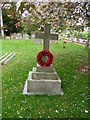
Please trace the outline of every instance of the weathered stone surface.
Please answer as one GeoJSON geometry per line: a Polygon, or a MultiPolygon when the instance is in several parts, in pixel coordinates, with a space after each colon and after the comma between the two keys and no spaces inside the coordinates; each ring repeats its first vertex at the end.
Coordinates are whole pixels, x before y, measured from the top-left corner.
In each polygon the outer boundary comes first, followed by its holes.
{"type": "Polygon", "coordinates": [[[42,40],[33,38],[33,44],[41,44],[42,42],[42,40]]]}
{"type": "MultiPolygon", "coordinates": [[[[37,68],[41,67],[39,66],[38,64],[36,69],[35,67],[34,66],[33,71],[30,71],[28,76],[28,80],[27,78],[23,92],[23,94],[31,94],[29,95],[37,94],[41,94],[56,95],[63,95],[63,92],[61,88],[61,81],[56,72],[54,68],[53,70],[55,71],[48,73],[47,70],[43,69],[45,70],[45,72],[41,72],[40,70],[40,72],[36,72],[37,70],[37,68]],[[36,78],[34,79],[33,80],[33,75],[36,75],[34,77],[36,78]]],[[[53,67],[51,65],[51,71],[53,67]]],[[[47,67],[46,69],[48,69],[47,67]]]]}
{"type": "Polygon", "coordinates": [[[6,36],[5,39],[10,39],[10,36],[6,36]]]}
{"type": "Polygon", "coordinates": [[[50,40],[50,44],[56,44],[58,40],[50,40]]]}
{"type": "Polygon", "coordinates": [[[32,79],[39,80],[43,80],[41,79],[48,80],[58,80],[58,77],[56,73],[52,73],[40,72],[36,72],[32,73],[32,79]]]}
{"type": "Polygon", "coordinates": [[[46,72],[50,73],[55,72],[52,66],[48,67],[43,67],[37,66],[36,71],[37,72],[46,72]]]}
{"type": "Polygon", "coordinates": [[[16,39],[16,33],[12,33],[14,34],[11,34],[11,39],[16,39]]]}
{"type": "Polygon", "coordinates": [[[58,40],[58,34],[50,34],[51,25],[49,24],[45,24],[45,29],[44,33],[36,32],[35,34],[35,38],[39,39],[43,39],[43,44],[44,42],[43,46],[43,50],[49,50],[49,41],[52,40],[58,40]]]}
{"type": "Polygon", "coordinates": [[[42,39],[37,39],[36,40],[35,35],[34,33],[31,37],[33,40],[33,44],[42,44],[42,39]]]}
{"type": "Polygon", "coordinates": [[[22,38],[22,34],[21,33],[17,33],[16,38],[17,39],[21,40],[22,38]]]}
{"type": "Polygon", "coordinates": [[[63,93],[61,89],[61,81],[60,80],[56,81],[58,80],[27,80],[27,92],[31,94],[43,94],[54,95],[58,95],[59,94],[63,95],[63,93]]]}
{"type": "MultiPolygon", "coordinates": [[[[45,68],[47,67],[40,67],[37,63],[37,68],[35,68],[34,66],[33,71],[30,71],[28,76],[28,80],[27,78],[23,92],[23,94],[42,94],[55,95],[59,95],[59,94],[63,95],[63,93],[61,87],[61,81],[58,75],[55,70],[52,66],[45,68]]],[[[43,33],[38,33],[37,31],[35,37],[38,39],[43,39],[43,45],[44,43],[43,50],[49,50],[49,40],[56,40],[58,39],[58,35],[54,34],[50,34],[50,28],[51,30],[50,24],[46,24],[45,27],[45,32],[43,33]]]]}
{"type": "Polygon", "coordinates": [[[29,35],[27,34],[23,34],[23,39],[25,40],[29,40],[29,35]]]}

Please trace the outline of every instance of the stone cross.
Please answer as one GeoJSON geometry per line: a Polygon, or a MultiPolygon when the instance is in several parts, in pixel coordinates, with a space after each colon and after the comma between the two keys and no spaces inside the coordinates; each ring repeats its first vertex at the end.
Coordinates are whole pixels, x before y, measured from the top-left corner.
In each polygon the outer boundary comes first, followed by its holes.
{"type": "Polygon", "coordinates": [[[43,46],[43,50],[49,50],[49,40],[58,40],[58,34],[50,34],[51,25],[49,24],[45,24],[45,29],[44,33],[36,32],[35,33],[35,38],[39,39],[43,39],[44,40],[43,43],[44,43],[43,46]]]}

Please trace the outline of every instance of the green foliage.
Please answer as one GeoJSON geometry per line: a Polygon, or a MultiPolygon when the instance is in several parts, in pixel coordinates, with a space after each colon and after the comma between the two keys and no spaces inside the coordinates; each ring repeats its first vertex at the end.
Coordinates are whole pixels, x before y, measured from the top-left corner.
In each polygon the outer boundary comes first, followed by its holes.
{"type": "Polygon", "coordinates": [[[82,32],[82,38],[87,38],[88,34],[88,32],[84,32],[86,31],[82,32]]]}
{"type": "Polygon", "coordinates": [[[76,37],[79,38],[87,39],[88,34],[89,33],[84,31],[79,33],[77,30],[76,37]]]}
{"type": "Polygon", "coordinates": [[[79,38],[80,38],[80,33],[76,32],[76,37],[79,38]]]}
{"type": "Polygon", "coordinates": [[[73,119],[80,118],[84,119],[88,118],[88,113],[85,112],[86,109],[88,112],[88,74],[86,73],[82,73],[77,71],[77,66],[80,66],[81,63],[86,64],[88,64],[88,52],[85,48],[85,47],[80,45],[68,43],[65,46],[67,47],[64,49],[62,49],[63,42],[59,42],[58,44],[50,45],[50,50],[54,56],[54,60],[53,65],[61,80],[62,89],[64,93],[64,96],[56,95],[58,96],[38,95],[33,95],[29,96],[27,95],[23,95],[23,91],[24,85],[28,75],[28,72],[37,64],[36,60],[36,56],[40,50],[42,50],[43,46],[41,45],[33,45],[33,43],[30,39],[29,41],[24,40],[20,41],[16,40],[2,40],[2,54],[4,54],[7,52],[12,52],[16,53],[16,56],[10,61],[9,61],[7,65],[3,65],[2,68],[2,90],[3,88],[2,95],[3,95],[2,102],[2,114],[3,118],[13,119],[20,118],[49,118],[75,118],[73,119]]]}
{"type": "MultiPolygon", "coordinates": [[[[8,11],[4,8],[2,8],[3,19],[4,27],[4,31],[6,35],[10,35],[12,33],[17,32],[15,33],[21,32],[23,28],[22,27],[16,28],[16,25],[18,21],[18,17],[16,16],[11,17],[13,16],[9,17],[8,16],[8,11]]],[[[12,13],[13,15],[15,14],[13,13],[12,13]]],[[[14,8],[14,10],[15,10],[15,9],[14,8]]]]}
{"type": "Polygon", "coordinates": [[[28,32],[27,32],[30,36],[31,34],[31,32],[36,30],[37,29],[35,24],[32,24],[28,26],[28,32]]]}
{"type": "Polygon", "coordinates": [[[85,24],[82,24],[81,29],[83,32],[84,30],[85,24]]]}
{"type": "Polygon", "coordinates": [[[24,22],[23,28],[23,32],[28,33],[26,34],[31,35],[31,32],[35,31],[37,28],[35,24],[30,24],[30,22],[26,22],[25,24],[24,22]]]}

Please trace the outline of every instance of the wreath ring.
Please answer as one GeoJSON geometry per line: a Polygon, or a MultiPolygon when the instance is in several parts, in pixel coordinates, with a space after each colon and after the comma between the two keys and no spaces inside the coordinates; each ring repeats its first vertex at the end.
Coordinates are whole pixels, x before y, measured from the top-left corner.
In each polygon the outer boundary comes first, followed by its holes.
{"type": "Polygon", "coordinates": [[[51,52],[47,50],[42,50],[44,51],[40,51],[37,55],[37,63],[41,66],[47,67],[51,65],[53,61],[53,56],[51,52]],[[42,57],[43,59],[43,56],[47,56],[48,58],[48,60],[47,61],[43,61],[42,57]]]}

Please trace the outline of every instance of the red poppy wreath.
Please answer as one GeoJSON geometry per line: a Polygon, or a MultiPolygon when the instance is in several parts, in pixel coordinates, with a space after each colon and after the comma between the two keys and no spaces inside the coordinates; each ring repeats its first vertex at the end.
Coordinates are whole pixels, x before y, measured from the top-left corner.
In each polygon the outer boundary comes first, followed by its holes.
{"type": "Polygon", "coordinates": [[[41,66],[47,67],[51,65],[53,61],[53,56],[51,52],[47,50],[42,50],[44,51],[40,51],[37,55],[37,63],[41,66]],[[47,61],[43,60],[43,56],[45,60],[45,57],[47,57],[47,61]]]}

